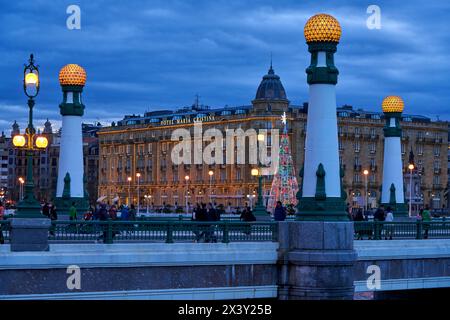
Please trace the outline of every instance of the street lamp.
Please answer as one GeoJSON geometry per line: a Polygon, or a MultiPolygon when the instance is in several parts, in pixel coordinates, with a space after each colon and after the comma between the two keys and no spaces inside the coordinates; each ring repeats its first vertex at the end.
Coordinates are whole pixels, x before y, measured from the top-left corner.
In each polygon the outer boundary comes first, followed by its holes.
{"type": "Polygon", "coordinates": [[[140,173],[136,173],[137,181],[137,197],[138,207],[137,211],[139,214],[140,210],[140,179],[141,175],[140,173]]]}
{"type": "Polygon", "coordinates": [[[258,196],[254,211],[254,215],[258,220],[267,219],[269,218],[263,203],[262,188],[262,179],[263,177],[261,168],[257,169],[255,168],[251,170],[251,175],[255,177],[258,177],[258,196]]]}
{"type": "Polygon", "coordinates": [[[212,178],[214,174],[214,173],[211,169],[208,173],[210,177],[209,193],[210,202],[212,203],[212,178]]]}
{"type": "Polygon", "coordinates": [[[188,183],[190,178],[189,175],[187,175],[185,176],[186,186],[186,192],[185,203],[186,213],[189,213],[188,202],[188,183]]]}
{"type": "Polygon", "coordinates": [[[22,177],[18,177],[20,178],[18,179],[20,184],[19,193],[19,200],[20,202],[23,198],[23,185],[25,182],[23,178],[22,177]]]}
{"type": "Polygon", "coordinates": [[[412,174],[415,167],[414,168],[414,164],[410,163],[412,164],[409,164],[408,168],[410,171],[410,182],[409,199],[409,217],[411,217],[412,213],[412,174]]]}
{"type": "Polygon", "coordinates": [[[21,185],[25,184],[25,193],[17,207],[17,217],[39,217],[41,208],[40,204],[35,197],[34,192],[33,169],[33,157],[34,151],[44,150],[48,145],[48,141],[45,136],[37,135],[33,123],[33,108],[35,104],[34,98],[38,95],[40,86],[39,72],[38,67],[34,63],[34,57],[31,53],[28,65],[24,65],[23,80],[23,89],[25,94],[28,98],[27,102],[29,109],[28,125],[25,131],[25,134],[18,134],[13,137],[13,145],[17,148],[26,150],[27,162],[27,167],[26,182],[21,182],[21,185]]]}
{"type": "Polygon", "coordinates": [[[130,206],[131,198],[131,184],[132,178],[130,177],[128,177],[127,180],[129,184],[128,197],[128,206],[130,206]]]}
{"type": "Polygon", "coordinates": [[[363,171],[363,173],[365,177],[365,212],[367,212],[368,208],[368,177],[369,172],[367,169],[363,171]]]}
{"type": "Polygon", "coordinates": [[[147,204],[146,207],[147,205],[146,212],[148,215],[149,211],[149,203],[151,200],[152,196],[150,195],[144,195],[144,197],[146,200],[147,204]]]}

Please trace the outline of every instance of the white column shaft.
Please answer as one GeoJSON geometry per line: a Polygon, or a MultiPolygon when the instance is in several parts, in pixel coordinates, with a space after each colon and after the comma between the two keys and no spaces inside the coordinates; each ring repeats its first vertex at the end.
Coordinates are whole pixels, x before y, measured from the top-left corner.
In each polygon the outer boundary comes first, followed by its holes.
{"type": "Polygon", "coordinates": [[[330,84],[315,84],[309,86],[309,104],[308,108],[306,142],[304,173],[303,188],[303,197],[314,197],[316,192],[316,183],[317,181],[316,172],[320,163],[323,164],[325,172],[325,188],[327,197],[341,197],[340,180],[340,176],[337,123],[335,86],[330,84]]]}
{"type": "Polygon", "coordinates": [[[396,202],[399,204],[404,203],[403,180],[402,164],[401,153],[401,144],[400,137],[385,137],[384,144],[384,152],[383,173],[382,196],[382,203],[389,203],[390,197],[390,189],[392,182],[396,189],[396,202]]]}
{"type": "Polygon", "coordinates": [[[70,189],[72,197],[80,198],[84,196],[83,177],[84,173],[83,154],[81,116],[63,116],[62,121],[62,128],[60,144],[59,167],[58,172],[57,193],[57,197],[62,197],[64,186],[64,180],[66,173],[70,173],[71,182],[70,189]]]}

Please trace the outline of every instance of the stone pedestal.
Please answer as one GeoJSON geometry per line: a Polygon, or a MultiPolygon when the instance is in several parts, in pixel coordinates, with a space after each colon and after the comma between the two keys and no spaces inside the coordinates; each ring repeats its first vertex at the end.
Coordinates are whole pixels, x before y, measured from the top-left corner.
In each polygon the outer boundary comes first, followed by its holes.
{"type": "Polygon", "coordinates": [[[353,248],[353,222],[317,221],[302,221],[300,222],[280,222],[279,227],[279,240],[280,244],[279,255],[279,300],[348,300],[353,299],[354,291],[354,285],[353,266],[356,261],[357,255],[353,248]]]}
{"type": "Polygon", "coordinates": [[[51,225],[51,220],[46,218],[13,218],[11,221],[10,242],[11,246],[11,251],[49,251],[48,236],[48,232],[51,225]]]}

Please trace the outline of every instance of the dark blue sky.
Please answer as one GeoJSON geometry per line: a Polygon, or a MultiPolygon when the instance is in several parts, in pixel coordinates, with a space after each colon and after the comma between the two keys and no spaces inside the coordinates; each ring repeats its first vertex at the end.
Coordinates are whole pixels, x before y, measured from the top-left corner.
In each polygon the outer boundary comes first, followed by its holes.
{"type": "Polygon", "coordinates": [[[2,24],[0,36],[0,129],[8,133],[12,122],[17,119],[23,130],[27,115],[26,100],[22,90],[22,66],[33,51],[41,70],[41,91],[36,104],[36,125],[41,128],[47,116],[58,128],[60,117],[58,107],[62,97],[58,81],[58,70],[67,63],[78,63],[86,69],[88,76],[83,98],[86,106],[85,122],[98,121],[106,123],[122,118],[124,114],[137,113],[159,108],[172,109],[192,104],[196,93],[200,94],[201,103],[215,107],[248,104],[253,99],[262,76],[267,72],[272,51],[275,72],[281,77],[291,103],[298,104],[308,100],[305,70],[310,61],[303,35],[304,24],[311,15],[321,12],[330,13],[340,21],[343,33],[336,57],[336,64],[340,71],[337,93],[338,105],[347,104],[370,110],[379,110],[383,97],[390,94],[400,95],[405,99],[406,113],[422,114],[435,119],[450,120],[450,35],[449,31],[450,2],[433,0],[425,1],[301,1],[295,0],[261,1],[208,0],[180,1],[110,1],[105,0],[61,1],[40,0],[26,1],[0,0],[0,20],[2,24]],[[66,26],[66,9],[72,3],[81,7],[81,30],[68,30],[66,26]],[[366,26],[367,8],[371,3],[381,7],[381,30],[369,30],[366,26]]]}

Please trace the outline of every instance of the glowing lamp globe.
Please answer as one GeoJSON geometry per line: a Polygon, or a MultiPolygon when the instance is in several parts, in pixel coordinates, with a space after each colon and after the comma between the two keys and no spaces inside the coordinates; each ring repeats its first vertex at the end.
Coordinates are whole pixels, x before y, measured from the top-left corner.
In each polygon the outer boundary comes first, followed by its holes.
{"type": "Polygon", "coordinates": [[[76,64],[68,64],[61,69],[59,73],[59,81],[61,86],[84,86],[86,82],[86,71],[80,66],[76,64]]]}
{"type": "Polygon", "coordinates": [[[397,96],[388,96],[383,100],[382,105],[382,109],[384,113],[399,113],[403,112],[404,108],[404,103],[401,97],[397,96]]]}
{"type": "Polygon", "coordinates": [[[17,135],[13,137],[13,145],[16,147],[24,147],[26,143],[26,138],[22,135],[17,135]]]}
{"type": "Polygon", "coordinates": [[[38,75],[34,73],[30,72],[25,75],[25,84],[28,85],[37,85],[39,80],[38,75]]]}
{"type": "Polygon", "coordinates": [[[252,169],[251,171],[251,175],[254,176],[258,176],[259,174],[259,170],[257,169],[252,169]]]}
{"type": "Polygon", "coordinates": [[[48,141],[46,137],[40,136],[38,138],[37,136],[36,143],[35,141],[37,147],[41,149],[43,149],[47,148],[48,144],[48,141]]]}
{"type": "Polygon", "coordinates": [[[331,42],[338,43],[340,39],[342,31],[341,32],[341,27],[337,19],[330,15],[326,14],[317,14],[310,18],[305,25],[304,30],[304,35],[307,43],[318,42],[331,42]]]}

